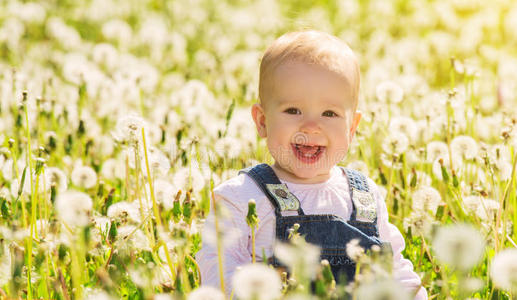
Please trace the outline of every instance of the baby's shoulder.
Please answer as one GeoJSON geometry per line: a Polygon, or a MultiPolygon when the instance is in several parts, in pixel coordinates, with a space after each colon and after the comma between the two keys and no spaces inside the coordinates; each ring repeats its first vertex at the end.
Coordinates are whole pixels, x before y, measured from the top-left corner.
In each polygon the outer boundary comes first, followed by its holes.
{"type": "Polygon", "coordinates": [[[221,197],[235,206],[239,208],[245,209],[247,212],[248,202],[251,199],[255,199],[259,205],[259,199],[265,197],[263,193],[253,180],[253,179],[244,173],[240,173],[240,174],[229,179],[225,181],[220,184],[214,189],[214,193],[217,197],[221,197]]]}

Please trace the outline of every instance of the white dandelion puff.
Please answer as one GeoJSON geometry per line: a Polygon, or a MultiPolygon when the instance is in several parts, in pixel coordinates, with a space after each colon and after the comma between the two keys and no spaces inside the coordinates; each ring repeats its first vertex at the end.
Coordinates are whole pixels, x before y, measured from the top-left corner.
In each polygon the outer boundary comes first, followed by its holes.
{"type": "Polygon", "coordinates": [[[238,157],[241,153],[242,147],[242,143],[239,139],[231,137],[232,136],[227,136],[225,137],[217,140],[214,146],[215,152],[220,156],[229,159],[233,159],[238,157]]]}
{"type": "Polygon", "coordinates": [[[347,254],[353,261],[357,261],[363,256],[365,252],[363,248],[359,245],[359,240],[357,239],[352,239],[346,246],[346,252],[347,254]]]}
{"type": "Polygon", "coordinates": [[[219,289],[209,286],[203,286],[199,287],[193,291],[188,295],[187,300],[224,300],[225,298],[224,294],[219,289]]]}
{"type": "Polygon", "coordinates": [[[387,102],[394,103],[398,103],[402,101],[404,96],[404,92],[403,90],[399,85],[392,81],[385,81],[381,83],[376,87],[376,94],[377,98],[380,102],[387,103],[387,102]]]}
{"type": "MultiPolygon", "coordinates": [[[[172,209],[174,199],[178,191],[179,190],[167,181],[161,179],[157,179],[153,184],[156,200],[157,202],[163,205],[166,210],[172,209]]],[[[147,185],[148,191],[149,189],[149,185],[147,185]]]]}
{"type": "Polygon", "coordinates": [[[393,280],[380,280],[370,283],[366,284],[362,284],[357,290],[357,299],[360,300],[409,300],[410,297],[406,290],[397,282],[393,280]]]}
{"type": "Polygon", "coordinates": [[[475,158],[478,153],[478,146],[476,141],[472,137],[468,136],[456,136],[451,142],[451,150],[454,155],[469,160],[475,158]]]}
{"type": "Polygon", "coordinates": [[[67,178],[66,174],[60,169],[55,167],[49,167],[44,169],[44,173],[46,178],[46,182],[47,188],[49,188],[53,185],[56,186],[58,191],[61,192],[65,191],[68,187],[67,178]]]}
{"type": "Polygon", "coordinates": [[[485,243],[483,238],[479,232],[469,225],[463,224],[458,224],[440,227],[433,241],[433,248],[436,254],[437,259],[450,266],[462,270],[469,270],[477,264],[483,256],[485,243]]]}
{"type": "Polygon", "coordinates": [[[88,189],[94,187],[97,182],[97,175],[95,171],[92,167],[86,166],[75,166],[71,174],[71,180],[74,185],[83,188],[88,189]]]}
{"type": "Polygon", "coordinates": [[[92,210],[92,200],[89,195],[82,192],[72,190],[68,190],[58,195],[55,205],[58,216],[67,224],[71,226],[76,226],[80,227],[88,225],[90,221],[90,214],[92,210]]]}
{"type": "Polygon", "coordinates": [[[0,285],[3,286],[7,284],[11,279],[12,278],[11,267],[12,264],[11,259],[11,255],[10,250],[7,243],[5,241],[0,247],[3,247],[2,255],[0,257],[0,285]]]}
{"type": "Polygon", "coordinates": [[[121,250],[126,252],[148,250],[146,251],[151,251],[150,243],[147,237],[143,231],[137,227],[130,225],[125,225],[117,228],[117,236],[116,247],[121,250]]]}
{"type": "Polygon", "coordinates": [[[140,140],[142,135],[141,130],[145,125],[145,121],[141,117],[131,114],[122,117],[118,119],[116,125],[115,130],[112,134],[115,139],[120,142],[134,142],[140,140]]]}
{"type": "Polygon", "coordinates": [[[140,212],[137,206],[135,205],[136,201],[131,203],[124,201],[120,201],[109,206],[107,211],[107,215],[110,219],[118,221],[122,223],[128,223],[126,222],[136,223],[140,222],[140,212]]]}
{"type": "Polygon", "coordinates": [[[517,291],[517,249],[506,249],[496,254],[493,259],[491,264],[490,271],[490,275],[495,286],[505,290],[512,291],[512,292],[517,291]]]}
{"type": "Polygon", "coordinates": [[[110,158],[103,162],[100,174],[101,174],[102,178],[109,179],[109,180],[122,179],[125,177],[125,166],[124,162],[120,159],[116,159],[110,158]]]}
{"type": "Polygon", "coordinates": [[[496,215],[500,208],[500,206],[499,202],[492,199],[481,199],[481,201],[477,207],[475,211],[475,212],[478,217],[484,221],[489,221],[494,220],[495,215],[496,215]]]}
{"type": "Polygon", "coordinates": [[[413,193],[412,202],[412,206],[413,210],[418,211],[425,211],[430,212],[434,215],[436,213],[438,206],[442,203],[440,194],[437,190],[432,187],[425,186],[420,188],[413,193]]]}
{"type": "Polygon", "coordinates": [[[273,269],[262,264],[249,264],[241,267],[235,274],[232,280],[235,294],[239,299],[248,300],[254,299],[259,300],[277,299],[281,294],[282,285],[278,273],[273,269]]]}
{"type": "Polygon", "coordinates": [[[427,154],[426,158],[428,162],[433,162],[438,159],[441,158],[443,159],[448,158],[448,147],[446,143],[439,141],[432,141],[427,144],[426,150],[427,154]]]}
{"type": "Polygon", "coordinates": [[[401,132],[391,132],[384,140],[382,144],[382,148],[385,153],[390,154],[398,155],[406,151],[409,145],[409,140],[407,136],[403,133],[401,132]]]}
{"type": "Polygon", "coordinates": [[[395,131],[396,132],[401,132],[405,134],[410,140],[416,140],[417,138],[418,131],[418,127],[416,123],[412,118],[403,116],[398,116],[400,117],[395,117],[390,120],[389,127],[389,131],[391,132],[395,131]]]}
{"type": "Polygon", "coordinates": [[[316,272],[320,264],[320,248],[312,244],[307,243],[303,238],[293,238],[290,243],[277,243],[274,247],[274,254],[277,259],[291,270],[303,270],[304,273],[298,274],[306,278],[313,276],[316,272]]]}

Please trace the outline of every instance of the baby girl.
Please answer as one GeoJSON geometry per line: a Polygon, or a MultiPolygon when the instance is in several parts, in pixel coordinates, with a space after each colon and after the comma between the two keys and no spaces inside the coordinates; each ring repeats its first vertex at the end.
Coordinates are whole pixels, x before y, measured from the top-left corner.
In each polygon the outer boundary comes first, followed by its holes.
{"type": "MultiPolygon", "coordinates": [[[[230,212],[219,220],[222,227],[238,233],[225,247],[223,253],[223,270],[227,293],[231,291],[231,279],[236,267],[252,262],[251,230],[246,222],[249,199],[255,199],[258,217],[260,221],[256,231],[255,249],[259,256],[264,252],[267,259],[273,257],[274,242],[287,241],[289,230],[295,223],[300,225],[298,231],[307,241],[320,247],[322,259],[328,259],[336,279],[345,278],[350,281],[354,278],[355,265],[346,252],[346,245],[353,239],[358,240],[361,247],[369,249],[376,245],[380,248],[391,248],[394,277],[409,291],[416,292],[416,299],[427,299],[427,295],[410,261],[404,258],[401,253],[405,246],[403,237],[397,228],[389,223],[386,205],[374,182],[357,171],[337,166],[345,157],[362,115],[357,109],[360,80],[359,65],[351,49],[337,37],[318,31],[290,32],[275,40],[265,53],[260,64],[259,103],[252,106],[251,113],[260,137],[266,138],[269,151],[274,160],[273,165],[261,164],[241,171],[239,175],[226,181],[214,189],[215,201],[230,212]]],[[[212,212],[207,219],[203,233],[203,245],[196,257],[200,267],[202,284],[219,286],[219,277],[216,246],[207,242],[214,233],[214,217],[212,212]]]]}

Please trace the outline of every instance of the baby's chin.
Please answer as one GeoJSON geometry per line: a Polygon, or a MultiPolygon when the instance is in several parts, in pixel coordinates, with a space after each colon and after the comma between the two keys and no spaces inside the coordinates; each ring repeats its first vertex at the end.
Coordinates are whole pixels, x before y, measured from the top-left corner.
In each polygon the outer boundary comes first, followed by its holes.
{"type": "Polygon", "coordinates": [[[323,182],[327,180],[330,176],[330,171],[332,166],[313,165],[299,166],[295,166],[276,162],[274,166],[277,171],[279,177],[284,180],[295,183],[314,183],[323,182]]]}

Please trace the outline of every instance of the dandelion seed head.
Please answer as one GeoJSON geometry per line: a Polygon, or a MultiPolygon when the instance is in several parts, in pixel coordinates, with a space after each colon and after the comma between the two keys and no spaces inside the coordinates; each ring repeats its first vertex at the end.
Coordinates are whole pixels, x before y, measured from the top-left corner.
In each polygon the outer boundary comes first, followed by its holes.
{"type": "Polygon", "coordinates": [[[469,225],[461,224],[455,224],[439,228],[433,241],[433,248],[436,254],[437,259],[450,266],[463,270],[469,270],[477,264],[483,256],[485,243],[483,238],[479,232],[469,225]]]}
{"type": "Polygon", "coordinates": [[[440,158],[445,159],[448,157],[448,148],[446,143],[439,141],[433,141],[429,143],[428,143],[426,148],[427,156],[426,158],[428,162],[433,162],[438,159],[440,158]]]}
{"type": "Polygon", "coordinates": [[[412,118],[404,116],[399,116],[391,119],[388,127],[389,131],[401,132],[405,134],[411,141],[413,141],[417,139],[418,128],[415,121],[412,118]]]}
{"type": "Polygon", "coordinates": [[[136,201],[131,203],[126,201],[120,201],[109,206],[107,211],[107,215],[110,219],[118,221],[122,223],[136,223],[140,222],[140,212],[136,204],[135,206],[136,201]]]}
{"type": "Polygon", "coordinates": [[[496,286],[502,289],[509,291],[515,292],[517,289],[517,249],[506,249],[496,254],[492,260],[490,271],[490,275],[492,280],[496,286]]]}
{"type": "Polygon", "coordinates": [[[435,189],[429,186],[425,186],[420,188],[413,193],[412,202],[412,206],[413,210],[418,211],[426,211],[430,212],[435,215],[438,207],[442,202],[440,193],[435,189]]]}
{"type": "Polygon", "coordinates": [[[112,158],[105,160],[102,165],[101,172],[101,177],[109,180],[122,179],[125,177],[125,166],[124,162],[120,159],[117,159],[112,158]]]}
{"type": "Polygon", "coordinates": [[[475,158],[478,153],[478,145],[476,141],[472,137],[468,136],[456,136],[451,142],[451,150],[455,156],[462,157],[468,160],[475,158]]]}
{"type": "Polygon", "coordinates": [[[499,202],[492,199],[482,199],[475,211],[476,215],[481,219],[484,221],[493,221],[495,216],[500,208],[500,206],[499,202]]]}
{"type": "Polygon", "coordinates": [[[138,116],[133,114],[129,114],[122,117],[118,119],[115,128],[114,132],[112,134],[115,139],[120,142],[135,142],[140,140],[142,135],[141,130],[145,126],[145,122],[142,118],[138,116]]]}
{"type": "Polygon", "coordinates": [[[82,227],[88,225],[90,222],[90,214],[92,210],[92,200],[89,195],[85,193],[77,191],[72,190],[68,190],[58,195],[56,200],[55,207],[59,217],[63,221],[70,226],[75,226],[82,227]]]}
{"type": "Polygon", "coordinates": [[[203,286],[199,287],[193,291],[188,295],[187,300],[223,300],[225,299],[225,295],[220,290],[210,286],[203,286]]]}
{"type": "Polygon", "coordinates": [[[405,151],[406,151],[409,145],[409,140],[407,136],[403,133],[394,131],[395,132],[390,132],[390,133],[384,140],[382,144],[382,148],[383,150],[386,154],[390,154],[399,155],[405,151]]]}
{"type": "Polygon", "coordinates": [[[49,167],[44,169],[44,174],[46,178],[46,182],[47,188],[48,190],[52,185],[56,186],[58,191],[61,192],[65,191],[68,187],[67,178],[65,172],[58,168],[54,167],[49,167]]]}
{"type": "Polygon", "coordinates": [[[73,184],[79,187],[87,189],[91,188],[95,186],[97,182],[97,175],[94,169],[88,166],[76,166],[72,171],[71,176],[71,180],[73,184]]]}
{"type": "Polygon", "coordinates": [[[394,103],[398,103],[402,101],[404,96],[404,92],[403,90],[399,85],[392,81],[385,81],[381,83],[376,87],[376,94],[377,98],[380,102],[387,103],[387,102],[394,103]]]}
{"type": "Polygon", "coordinates": [[[364,255],[365,251],[359,244],[359,240],[357,239],[352,239],[346,246],[346,252],[349,257],[354,261],[357,261],[364,255]]]}
{"type": "Polygon", "coordinates": [[[262,264],[250,264],[242,266],[239,270],[236,271],[232,280],[235,294],[239,299],[250,299],[265,300],[278,298],[281,294],[282,285],[278,273],[273,269],[262,264]]]}
{"type": "Polygon", "coordinates": [[[397,282],[393,280],[377,280],[376,282],[360,285],[357,291],[357,299],[363,300],[409,300],[410,298],[406,290],[397,282]]]}
{"type": "Polygon", "coordinates": [[[277,243],[273,249],[275,257],[282,263],[292,270],[297,268],[304,270],[305,274],[301,274],[301,276],[310,277],[314,276],[320,264],[320,248],[312,244],[308,244],[303,238],[293,238],[290,243],[277,243]]]}

